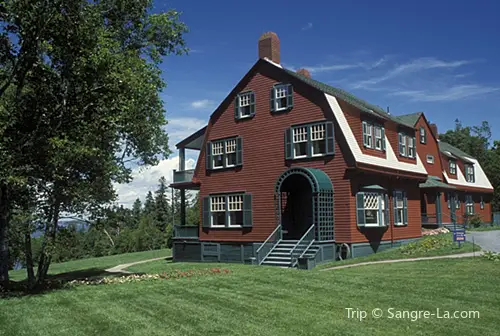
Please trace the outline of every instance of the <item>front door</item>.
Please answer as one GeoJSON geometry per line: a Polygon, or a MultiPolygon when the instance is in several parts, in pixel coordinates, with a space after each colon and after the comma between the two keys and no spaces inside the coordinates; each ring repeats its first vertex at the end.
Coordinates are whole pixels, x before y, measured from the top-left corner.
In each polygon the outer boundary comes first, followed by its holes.
{"type": "Polygon", "coordinates": [[[293,174],[286,178],[281,187],[280,193],[281,213],[281,221],[283,232],[283,239],[288,240],[296,240],[300,239],[313,223],[312,192],[309,181],[304,176],[297,174],[293,174]]]}

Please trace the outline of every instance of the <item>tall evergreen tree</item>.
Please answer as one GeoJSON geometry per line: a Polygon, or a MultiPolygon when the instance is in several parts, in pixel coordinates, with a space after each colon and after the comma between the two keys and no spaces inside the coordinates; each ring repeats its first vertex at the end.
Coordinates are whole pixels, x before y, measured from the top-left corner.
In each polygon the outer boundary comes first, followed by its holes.
{"type": "Polygon", "coordinates": [[[165,229],[168,223],[169,217],[169,205],[167,193],[168,191],[167,181],[163,175],[159,180],[158,188],[155,193],[155,215],[156,223],[158,227],[161,231],[165,231],[165,229]]]}
{"type": "Polygon", "coordinates": [[[153,216],[155,212],[155,201],[153,195],[151,191],[149,191],[146,197],[144,204],[144,214],[147,215],[151,215],[153,216]]]}

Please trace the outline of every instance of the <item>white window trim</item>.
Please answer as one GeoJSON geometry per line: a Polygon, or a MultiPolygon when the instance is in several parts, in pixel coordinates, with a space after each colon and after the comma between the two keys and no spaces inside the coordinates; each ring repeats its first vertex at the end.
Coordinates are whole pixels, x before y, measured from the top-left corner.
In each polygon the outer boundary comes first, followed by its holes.
{"type": "Polygon", "coordinates": [[[308,148],[307,147],[310,137],[309,127],[303,125],[301,126],[292,127],[292,134],[293,154],[293,158],[295,159],[306,158],[308,157],[307,152],[308,148]],[[306,145],[306,153],[303,155],[297,155],[296,151],[296,147],[295,145],[301,143],[305,143],[306,145]],[[305,140],[296,141],[295,131],[301,129],[305,127],[305,140]]]}
{"type": "Polygon", "coordinates": [[[373,126],[371,123],[364,121],[363,122],[362,127],[363,139],[363,143],[364,147],[369,148],[374,148],[373,130],[373,126]],[[366,143],[365,140],[365,136],[366,138],[366,143]]]}
{"type": "Polygon", "coordinates": [[[323,157],[331,154],[327,153],[328,140],[327,135],[327,121],[323,122],[314,122],[310,124],[306,124],[291,126],[291,140],[293,149],[292,154],[292,159],[299,159],[317,157],[323,157]],[[296,141],[294,135],[295,129],[306,128],[306,140],[296,141]],[[314,154],[314,143],[318,141],[325,141],[325,152],[323,153],[314,154]],[[323,138],[313,140],[312,138],[313,134],[312,127],[318,126],[323,128],[323,138]],[[296,143],[306,143],[306,154],[301,156],[296,155],[296,143]]]}
{"type": "Polygon", "coordinates": [[[242,228],[242,225],[231,225],[231,217],[227,214],[232,211],[243,211],[243,194],[229,194],[225,195],[210,195],[210,228],[242,228]],[[212,203],[213,199],[219,197],[224,198],[224,204],[225,210],[223,211],[219,210],[214,212],[212,203]],[[241,210],[230,210],[229,197],[233,196],[240,197],[241,199],[240,204],[241,210]],[[218,213],[216,212],[224,213],[226,225],[215,225],[213,221],[213,213],[218,213]]]}
{"type": "Polygon", "coordinates": [[[365,191],[364,194],[365,197],[370,194],[374,195],[376,194],[378,198],[378,209],[376,209],[377,213],[377,223],[367,223],[366,220],[366,211],[369,210],[376,210],[374,209],[368,209],[364,207],[363,210],[365,212],[364,217],[365,215],[365,221],[364,226],[367,227],[384,227],[386,226],[385,221],[385,211],[387,206],[388,206],[385,202],[385,193],[372,191],[365,191]]]}
{"type": "Polygon", "coordinates": [[[309,135],[310,139],[310,143],[311,149],[310,147],[311,156],[314,157],[318,157],[325,156],[326,154],[326,145],[327,147],[326,140],[327,142],[326,135],[326,123],[322,123],[318,124],[313,124],[309,125],[308,130],[309,135]],[[314,154],[314,142],[325,141],[325,153],[320,153],[314,154]],[[322,137],[315,139],[313,139],[313,133],[323,133],[322,137]],[[313,127],[319,127],[320,131],[313,132],[313,127]]]}
{"type": "Polygon", "coordinates": [[[407,140],[407,148],[408,158],[414,158],[416,157],[416,153],[415,138],[408,136],[406,136],[407,140]]]}
{"type": "Polygon", "coordinates": [[[407,138],[404,134],[400,133],[398,137],[399,137],[400,143],[399,141],[400,146],[399,151],[401,156],[406,157],[407,157],[408,154],[407,149],[407,138]]]}
{"type": "Polygon", "coordinates": [[[469,183],[475,183],[475,173],[474,166],[472,165],[467,165],[465,166],[466,174],[466,181],[469,183]]]}
{"type": "Polygon", "coordinates": [[[285,107],[278,108],[278,99],[284,99],[282,98],[288,99],[288,84],[278,84],[280,85],[275,85],[273,89],[274,101],[274,111],[278,112],[281,111],[287,110],[289,108],[288,103],[287,103],[285,107]],[[285,93],[285,97],[278,97],[277,94],[278,93],[278,89],[284,89],[285,93]]]}
{"type": "Polygon", "coordinates": [[[374,140],[375,138],[374,145],[375,149],[382,151],[383,149],[382,127],[380,126],[374,126],[374,140]],[[380,146],[377,146],[377,140],[380,140],[380,146]],[[377,130],[378,131],[380,132],[378,136],[377,134],[377,130]]]}
{"type": "Polygon", "coordinates": [[[214,213],[224,213],[224,216],[227,208],[227,198],[223,196],[217,195],[213,195],[215,196],[210,196],[210,227],[215,228],[224,228],[227,226],[225,225],[218,225],[214,224],[213,212],[214,213]],[[213,200],[214,202],[214,198],[224,198],[224,211],[220,210],[215,210],[213,209],[214,205],[213,200]]]}
{"type": "Polygon", "coordinates": [[[396,215],[394,215],[394,226],[404,226],[408,225],[404,223],[404,195],[403,191],[399,190],[395,192],[396,200],[396,206],[394,210],[398,212],[401,208],[402,212],[402,216],[397,216],[400,220],[400,222],[396,222],[396,215]],[[402,202],[402,206],[400,208],[398,205],[398,199],[400,198],[402,202]]]}
{"type": "Polygon", "coordinates": [[[467,215],[471,215],[475,214],[474,203],[474,201],[472,195],[466,195],[465,202],[465,210],[467,215]],[[472,208],[472,212],[469,212],[470,208],[472,208]]]}
{"type": "Polygon", "coordinates": [[[426,131],[424,127],[420,127],[420,133],[419,131],[420,137],[420,143],[422,144],[426,144],[426,131]]]}
{"type": "MultiPolygon", "coordinates": [[[[232,212],[241,211],[243,216],[243,194],[231,194],[233,195],[228,195],[226,196],[226,200],[228,203],[227,212],[229,213],[232,212]],[[231,202],[229,202],[230,198],[231,197],[238,197],[240,201],[236,202],[238,205],[239,203],[239,209],[233,210],[235,209],[230,209],[231,202]]],[[[243,226],[239,224],[234,226],[231,222],[231,218],[228,213],[227,220],[228,221],[227,225],[228,227],[233,228],[240,228],[243,226]]],[[[236,203],[234,201],[233,204],[235,204],[236,203]]]]}
{"type": "Polygon", "coordinates": [[[216,166],[216,157],[219,155],[223,156],[222,157],[222,161],[223,161],[225,160],[224,149],[226,141],[224,140],[218,140],[220,141],[216,141],[212,142],[212,154],[211,152],[212,158],[212,168],[215,169],[220,169],[224,168],[224,162],[219,166],[216,166]],[[215,154],[215,149],[219,147],[219,145],[221,145],[222,151],[222,153],[218,154],[215,154]]]}
{"type": "Polygon", "coordinates": [[[450,160],[449,163],[449,173],[452,175],[456,175],[457,173],[457,165],[456,161],[450,160]],[[452,172],[452,168],[453,166],[453,170],[452,172]]]}
{"type": "Polygon", "coordinates": [[[229,154],[234,154],[236,157],[237,153],[237,142],[236,138],[232,139],[229,139],[225,141],[224,140],[225,152],[224,159],[226,162],[226,168],[231,168],[236,166],[236,160],[235,158],[235,163],[230,165],[229,162],[229,154]],[[231,144],[231,146],[234,146],[234,151],[228,152],[228,144],[231,144]]]}
{"type": "Polygon", "coordinates": [[[248,91],[246,92],[240,93],[237,98],[238,100],[238,118],[240,119],[251,118],[252,116],[252,114],[244,115],[242,113],[242,107],[251,106],[251,96],[253,96],[256,94],[252,91],[248,91]],[[247,95],[248,97],[248,104],[244,105],[241,104],[242,98],[246,97],[247,95]]]}
{"type": "Polygon", "coordinates": [[[433,164],[435,163],[435,159],[433,155],[428,154],[427,153],[426,158],[427,163],[432,164],[433,164]]]}

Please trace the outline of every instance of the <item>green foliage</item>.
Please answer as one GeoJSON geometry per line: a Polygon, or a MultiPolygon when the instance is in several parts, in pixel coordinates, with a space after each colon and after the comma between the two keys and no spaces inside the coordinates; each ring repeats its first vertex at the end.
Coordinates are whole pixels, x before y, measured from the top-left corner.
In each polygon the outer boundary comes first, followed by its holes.
{"type": "Polygon", "coordinates": [[[432,236],[427,236],[415,242],[410,243],[401,247],[400,252],[407,255],[412,255],[430,252],[430,251],[437,250],[450,247],[454,244],[450,236],[446,235],[434,235],[432,236]]]}
{"type": "Polygon", "coordinates": [[[500,262],[500,253],[496,253],[491,251],[487,251],[483,253],[482,257],[486,259],[487,260],[496,262],[500,262]]]}
{"type": "Polygon", "coordinates": [[[466,218],[466,222],[468,227],[475,228],[480,227],[483,221],[482,220],[481,216],[478,214],[474,214],[472,215],[468,215],[466,218]]]}

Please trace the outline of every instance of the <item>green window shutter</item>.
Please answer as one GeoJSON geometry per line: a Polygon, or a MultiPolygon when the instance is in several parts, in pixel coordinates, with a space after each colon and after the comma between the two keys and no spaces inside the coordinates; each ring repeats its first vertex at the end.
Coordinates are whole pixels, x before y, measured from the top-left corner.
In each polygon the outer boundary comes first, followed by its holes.
{"type": "Polygon", "coordinates": [[[356,195],[357,223],[358,226],[363,227],[365,226],[365,220],[364,201],[364,193],[359,191],[356,195]]]}
{"type": "Polygon", "coordinates": [[[223,152],[222,157],[223,165],[222,165],[225,169],[226,167],[227,162],[226,155],[226,141],[228,140],[225,140],[221,143],[223,143],[223,152]]]}
{"type": "Polygon", "coordinates": [[[285,131],[285,159],[288,160],[293,159],[293,154],[292,132],[292,128],[287,128],[285,131]]]}
{"type": "Polygon", "coordinates": [[[326,133],[326,154],[331,155],[335,154],[334,126],[333,122],[329,121],[325,123],[326,133]]]}
{"type": "Polygon", "coordinates": [[[394,224],[398,223],[399,221],[399,214],[397,210],[397,193],[395,190],[393,193],[393,199],[394,217],[394,224]]]}
{"type": "Polygon", "coordinates": [[[294,103],[293,92],[293,88],[291,84],[288,84],[287,89],[287,106],[289,109],[293,107],[294,103]]]}
{"type": "Polygon", "coordinates": [[[403,192],[403,204],[404,202],[403,208],[404,206],[403,215],[403,224],[407,225],[408,223],[408,207],[407,196],[406,192],[403,192]]]}
{"type": "Polygon", "coordinates": [[[447,196],[447,205],[448,209],[451,209],[451,195],[448,191],[447,196]]]}
{"type": "Polygon", "coordinates": [[[416,137],[413,137],[413,157],[415,158],[417,157],[416,146],[416,137]]]}
{"type": "Polygon", "coordinates": [[[312,155],[312,149],[311,132],[311,125],[308,125],[307,128],[307,147],[306,149],[307,157],[311,157],[312,155]]]}
{"type": "Polygon", "coordinates": [[[239,106],[239,95],[237,95],[234,102],[234,107],[235,119],[240,119],[239,106]]]}
{"type": "Polygon", "coordinates": [[[364,148],[365,147],[367,147],[368,141],[367,129],[368,127],[367,123],[363,121],[362,124],[363,141],[364,148]]]}
{"type": "Polygon", "coordinates": [[[388,194],[385,194],[385,207],[384,212],[385,210],[385,225],[388,226],[390,221],[390,210],[389,212],[390,207],[388,194]]]}
{"type": "Polygon", "coordinates": [[[256,112],[255,113],[256,109],[255,98],[255,93],[252,93],[250,97],[250,115],[253,116],[254,116],[256,112]]]}
{"type": "Polygon", "coordinates": [[[250,194],[244,194],[243,197],[243,227],[252,227],[253,222],[252,213],[252,195],[250,194]]]}
{"type": "Polygon", "coordinates": [[[210,226],[211,217],[210,210],[210,198],[208,195],[207,197],[203,197],[202,208],[203,206],[203,218],[202,227],[207,228],[211,227],[210,226]]]}
{"type": "Polygon", "coordinates": [[[275,100],[275,88],[273,87],[270,92],[270,110],[271,112],[275,112],[276,107],[275,100]]]}
{"type": "Polygon", "coordinates": [[[382,144],[382,150],[385,151],[386,149],[385,131],[385,128],[383,127],[381,127],[382,144]]]}
{"type": "Polygon", "coordinates": [[[403,153],[403,136],[400,132],[398,135],[399,148],[399,152],[401,156],[403,153]]]}
{"type": "Polygon", "coordinates": [[[206,150],[206,169],[210,169],[209,170],[213,168],[212,151],[212,144],[209,140],[207,143],[206,150]]]}
{"type": "Polygon", "coordinates": [[[243,163],[243,152],[242,137],[237,137],[236,140],[236,164],[237,166],[241,166],[243,163]]]}

